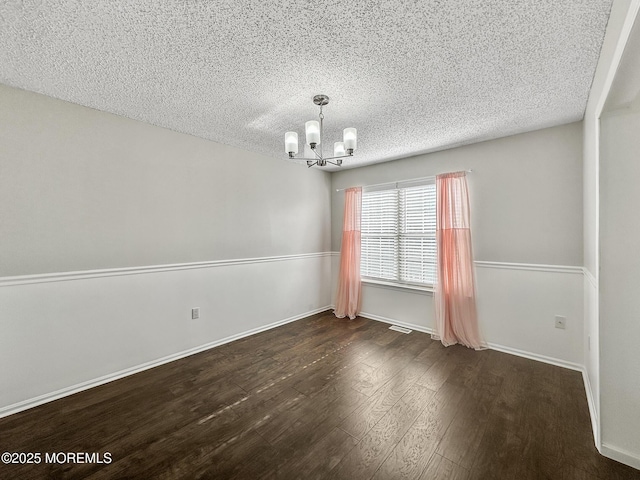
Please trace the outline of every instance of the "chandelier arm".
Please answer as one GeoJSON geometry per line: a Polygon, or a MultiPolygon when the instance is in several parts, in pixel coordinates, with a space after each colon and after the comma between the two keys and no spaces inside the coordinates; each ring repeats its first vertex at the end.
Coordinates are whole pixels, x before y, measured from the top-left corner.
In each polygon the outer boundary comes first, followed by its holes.
{"type": "Polygon", "coordinates": [[[345,154],[345,155],[330,157],[328,157],[324,160],[328,160],[341,159],[346,158],[353,157],[353,155],[345,154]]]}

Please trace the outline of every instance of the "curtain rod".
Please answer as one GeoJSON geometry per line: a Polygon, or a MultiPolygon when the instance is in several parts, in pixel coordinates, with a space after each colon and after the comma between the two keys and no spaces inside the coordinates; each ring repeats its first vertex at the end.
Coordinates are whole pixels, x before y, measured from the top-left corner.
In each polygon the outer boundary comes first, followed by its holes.
{"type": "MultiPolygon", "coordinates": [[[[389,182],[376,184],[362,186],[362,188],[376,187],[380,186],[391,185],[396,185],[399,183],[410,182],[424,180],[428,180],[435,179],[437,175],[432,175],[434,176],[423,177],[406,180],[401,180],[393,182],[389,182]]],[[[346,188],[342,188],[340,189],[336,189],[336,192],[344,191],[346,188]]],[[[468,173],[472,173],[473,169],[463,170],[468,173]]],[[[352,187],[347,187],[348,189],[352,187]]]]}

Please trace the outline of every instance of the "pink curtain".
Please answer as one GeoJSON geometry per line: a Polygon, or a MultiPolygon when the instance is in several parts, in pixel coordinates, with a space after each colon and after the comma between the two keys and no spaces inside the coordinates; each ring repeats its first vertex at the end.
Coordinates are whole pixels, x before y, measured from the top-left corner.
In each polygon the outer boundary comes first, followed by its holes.
{"type": "Polygon", "coordinates": [[[436,176],[436,234],[438,263],[437,268],[437,281],[435,289],[436,325],[436,333],[432,336],[447,346],[458,343],[477,350],[487,347],[478,329],[473,258],[470,225],[470,211],[467,185],[465,172],[456,172],[436,176]]]}
{"type": "Polygon", "coordinates": [[[360,311],[361,303],[361,284],[360,269],[361,247],[361,217],[362,187],[353,187],[345,190],[345,203],[343,224],[340,269],[334,314],[339,318],[347,317],[354,319],[360,311]]]}

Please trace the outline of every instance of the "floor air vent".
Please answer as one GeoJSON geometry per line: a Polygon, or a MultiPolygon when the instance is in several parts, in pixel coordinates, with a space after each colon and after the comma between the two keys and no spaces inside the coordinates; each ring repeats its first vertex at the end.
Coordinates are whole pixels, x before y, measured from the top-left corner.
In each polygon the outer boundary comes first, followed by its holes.
{"type": "Polygon", "coordinates": [[[395,325],[393,325],[388,329],[400,332],[406,334],[408,334],[412,332],[410,329],[395,325]]]}

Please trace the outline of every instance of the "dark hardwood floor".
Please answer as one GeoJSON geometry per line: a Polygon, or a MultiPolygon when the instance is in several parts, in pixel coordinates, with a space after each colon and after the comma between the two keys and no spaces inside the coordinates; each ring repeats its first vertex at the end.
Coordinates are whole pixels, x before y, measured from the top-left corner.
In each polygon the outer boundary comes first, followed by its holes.
{"type": "Polygon", "coordinates": [[[386,324],[364,319],[340,320],[326,312],[161,366],[0,420],[0,450],[10,452],[42,452],[42,464],[0,465],[0,479],[80,478],[103,479],[123,478],[310,479],[640,479],[640,472],[599,455],[594,446],[584,388],[580,373],[489,350],[477,352],[458,346],[445,348],[422,333],[403,334],[389,330],[386,324]],[[58,452],[110,453],[111,463],[45,463],[44,454],[58,452]]]}

